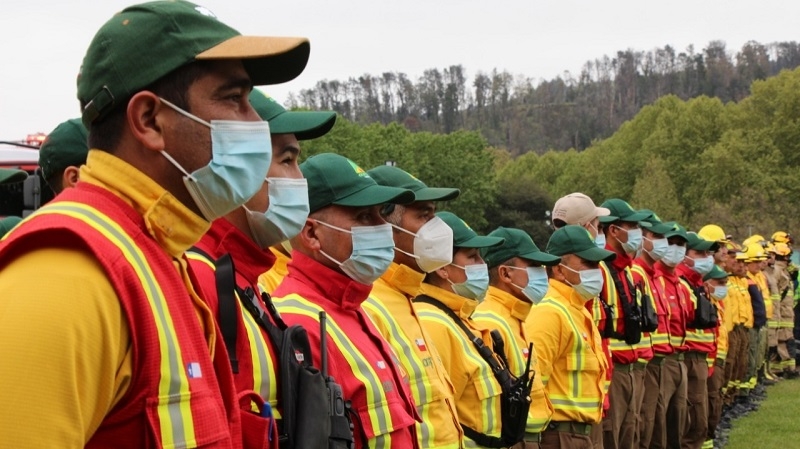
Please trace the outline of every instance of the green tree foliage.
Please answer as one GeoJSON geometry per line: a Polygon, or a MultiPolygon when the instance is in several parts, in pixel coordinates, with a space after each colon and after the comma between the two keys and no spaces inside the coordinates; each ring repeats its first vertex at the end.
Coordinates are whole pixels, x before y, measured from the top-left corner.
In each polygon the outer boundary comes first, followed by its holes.
{"type": "Polygon", "coordinates": [[[333,130],[321,138],[302,142],[302,159],[318,153],[332,152],[346,156],[367,170],[390,161],[412,174],[430,186],[459,188],[462,194],[454,201],[439,206],[443,209],[451,210],[477,229],[484,229],[488,223],[484,215],[487,206],[493,202],[495,197],[495,155],[501,153],[490,151],[485,140],[479,133],[472,131],[457,131],[447,135],[424,132],[413,133],[396,123],[387,125],[375,124],[361,126],[339,116],[333,130]]]}
{"type": "Polygon", "coordinates": [[[682,100],[706,96],[718,98],[723,102],[740,101],[748,95],[750,83],[778,74],[781,69],[800,67],[800,43],[782,42],[765,45],[752,41],[746,43],[738,52],[729,50],[723,41],[712,41],[699,52],[692,45],[680,52],[669,46],[646,51],[628,49],[586,62],[579,74],[568,73],[551,80],[535,80],[496,69],[469,76],[461,65],[427,69],[415,81],[403,72],[388,72],[378,75],[366,74],[346,80],[321,81],[314,87],[290,96],[290,106],[335,110],[346,118],[360,124],[399,122],[409,130],[448,133],[459,129],[478,130],[491,145],[506,148],[513,156],[531,151],[542,154],[549,150],[586,149],[596,140],[608,138],[646,106],[667,95],[673,95],[682,100]]]}

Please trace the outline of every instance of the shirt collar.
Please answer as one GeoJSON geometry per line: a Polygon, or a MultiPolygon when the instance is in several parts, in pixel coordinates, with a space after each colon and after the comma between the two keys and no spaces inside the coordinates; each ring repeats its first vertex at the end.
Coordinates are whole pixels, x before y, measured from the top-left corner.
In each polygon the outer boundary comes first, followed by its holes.
{"type": "Polygon", "coordinates": [[[674,283],[678,281],[678,270],[677,266],[672,274],[669,270],[669,267],[667,267],[660,261],[655,263],[654,268],[654,272],[655,276],[660,276],[665,278],[669,280],[674,283]]]}
{"type": "Polygon", "coordinates": [[[189,209],[170,193],[135,167],[110,153],[100,150],[89,150],[86,163],[80,170],[80,181],[108,190],[128,204],[142,216],[148,232],[166,252],[175,258],[179,257],[202,237],[209,229],[210,223],[189,209]]]}
{"type": "Polygon", "coordinates": [[[649,265],[646,260],[642,259],[644,258],[639,257],[634,260],[633,263],[640,267],[645,271],[649,278],[653,277],[655,273],[654,266],[649,265]]]}
{"type": "Polygon", "coordinates": [[[579,310],[584,310],[586,302],[571,286],[563,282],[550,278],[549,283],[550,288],[547,293],[546,297],[550,297],[554,296],[559,299],[566,302],[571,306],[579,310]]]}
{"type": "Polygon", "coordinates": [[[323,298],[348,310],[360,309],[361,304],[367,299],[373,285],[366,285],[355,281],[343,273],[328,267],[301,252],[294,250],[290,261],[287,266],[288,272],[287,277],[293,278],[309,287],[323,298]]]}
{"type": "Polygon", "coordinates": [[[232,254],[235,265],[235,270],[251,282],[256,282],[259,275],[269,270],[275,261],[275,257],[269,249],[263,249],[258,245],[247,235],[226,219],[222,218],[214,221],[209,230],[201,240],[202,245],[209,247],[214,255],[232,254]]]}
{"type": "Polygon", "coordinates": [[[475,310],[479,302],[456,294],[455,293],[427,283],[421,283],[421,293],[431,297],[441,302],[447,307],[456,313],[461,319],[468,320],[475,310]]]}
{"type": "Polygon", "coordinates": [[[523,322],[527,317],[532,307],[532,303],[527,301],[522,300],[510,293],[493,286],[490,286],[487,292],[487,295],[485,301],[494,301],[500,304],[509,311],[510,315],[523,322]]]}
{"type": "Polygon", "coordinates": [[[676,271],[679,275],[684,277],[693,285],[702,285],[703,283],[702,276],[691,268],[682,263],[676,267],[676,271]]]}
{"type": "Polygon", "coordinates": [[[622,271],[631,265],[633,260],[630,255],[624,251],[616,251],[610,244],[606,244],[606,249],[615,253],[616,257],[609,263],[618,271],[622,271]]]}
{"type": "Polygon", "coordinates": [[[420,292],[420,288],[426,274],[417,271],[412,268],[405,265],[393,262],[385,273],[380,278],[393,288],[400,291],[410,298],[418,296],[420,292]]]}

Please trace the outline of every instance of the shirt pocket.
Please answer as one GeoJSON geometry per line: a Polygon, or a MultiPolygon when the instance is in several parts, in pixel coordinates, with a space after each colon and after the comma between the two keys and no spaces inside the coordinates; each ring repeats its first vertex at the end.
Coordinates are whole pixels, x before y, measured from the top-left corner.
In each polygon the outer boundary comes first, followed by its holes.
{"type": "Polygon", "coordinates": [[[209,390],[202,390],[193,392],[147,398],[146,403],[147,424],[151,435],[149,439],[150,447],[161,449],[168,449],[188,447],[207,447],[231,437],[226,416],[220,405],[209,390]],[[185,423],[183,417],[190,421],[185,423]]]}
{"type": "Polygon", "coordinates": [[[468,388],[472,388],[475,390],[477,398],[481,401],[485,401],[500,395],[502,393],[500,385],[495,379],[492,373],[483,372],[473,376],[469,381],[473,384],[468,388]]]}
{"type": "Polygon", "coordinates": [[[584,347],[582,350],[574,351],[566,355],[567,367],[569,371],[573,371],[589,373],[596,373],[600,371],[600,365],[598,357],[604,357],[604,354],[596,354],[584,347]]]}

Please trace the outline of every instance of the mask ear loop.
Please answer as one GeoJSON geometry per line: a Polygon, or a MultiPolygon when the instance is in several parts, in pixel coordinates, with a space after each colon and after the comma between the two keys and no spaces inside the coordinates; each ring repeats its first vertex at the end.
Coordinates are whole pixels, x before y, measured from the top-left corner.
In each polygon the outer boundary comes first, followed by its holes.
{"type": "Polygon", "coordinates": [[[167,100],[159,96],[160,101],[161,101],[169,107],[179,113],[212,129],[215,127],[212,124],[178,107],[174,104],[167,100]]]}

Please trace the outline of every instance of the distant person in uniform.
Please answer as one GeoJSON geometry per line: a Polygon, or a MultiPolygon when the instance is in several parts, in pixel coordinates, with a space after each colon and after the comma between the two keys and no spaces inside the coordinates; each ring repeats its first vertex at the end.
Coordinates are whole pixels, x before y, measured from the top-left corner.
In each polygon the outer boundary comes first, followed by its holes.
{"type": "Polygon", "coordinates": [[[80,167],[85,164],[89,150],[88,139],[88,131],[79,118],[74,118],[61,123],[49,134],[39,150],[39,164],[44,180],[56,195],[66,188],[74,187],[80,176],[80,167]]]}

